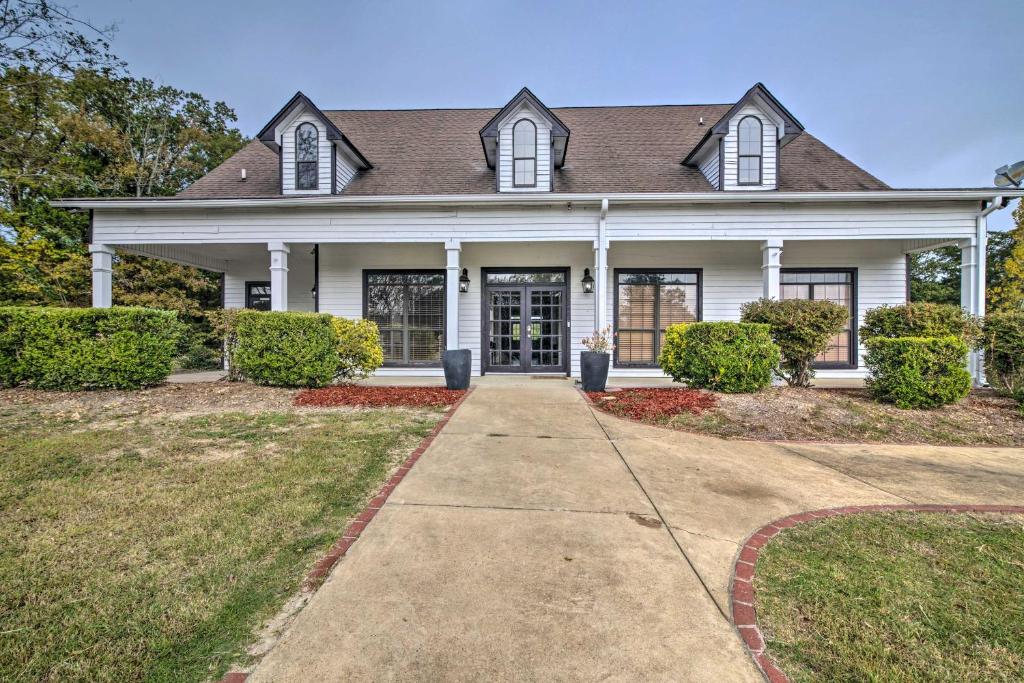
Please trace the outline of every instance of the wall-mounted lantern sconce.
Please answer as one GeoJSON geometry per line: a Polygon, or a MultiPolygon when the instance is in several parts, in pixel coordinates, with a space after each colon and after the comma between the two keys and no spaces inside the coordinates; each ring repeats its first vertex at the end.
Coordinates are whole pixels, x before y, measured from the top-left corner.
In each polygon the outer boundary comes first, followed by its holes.
{"type": "Polygon", "coordinates": [[[593,277],[591,276],[589,268],[585,268],[583,277],[581,281],[584,294],[590,294],[594,292],[594,286],[595,282],[593,277]]]}
{"type": "Polygon", "coordinates": [[[470,281],[467,268],[463,268],[461,274],[459,278],[459,291],[462,293],[466,293],[469,291],[470,281]]]}

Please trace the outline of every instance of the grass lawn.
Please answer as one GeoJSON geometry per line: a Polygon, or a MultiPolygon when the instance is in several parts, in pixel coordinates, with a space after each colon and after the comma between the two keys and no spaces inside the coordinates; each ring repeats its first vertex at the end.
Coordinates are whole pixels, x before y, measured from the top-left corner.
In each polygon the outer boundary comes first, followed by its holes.
{"type": "Polygon", "coordinates": [[[0,679],[7,681],[69,680],[110,681],[188,681],[220,676],[232,662],[242,661],[256,630],[299,590],[304,574],[339,536],[346,523],[441,417],[440,409],[293,409],[292,392],[239,385],[168,386],[139,393],[101,392],[77,395],[22,391],[0,391],[0,679]]]}
{"type": "Polygon", "coordinates": [[[801,525],[783,532],[762,550],[755,578],[757,616],[771,654],[794,681],[1019,681],[1024,674],[1024,516],[900,512],[835,517],[801,525]]]}
{"type": "Polygon", "coordinates": [[[754,394],[715,394],[718,403],[712,408],[697,414],[683,410],[671,416],[659,415],[641,420],[653,424],[722,437],[764,440],[799,440],[832,442],[911,443],[957,446],[981,445],[998,446],[1024,446],[1024,421],[1013,400],[999,396],[989,390],[976,390],[960,403],[931,410],[905,410],[871,400],[864,389],[805,389],[785,387],[773,387],[754,394]]]}

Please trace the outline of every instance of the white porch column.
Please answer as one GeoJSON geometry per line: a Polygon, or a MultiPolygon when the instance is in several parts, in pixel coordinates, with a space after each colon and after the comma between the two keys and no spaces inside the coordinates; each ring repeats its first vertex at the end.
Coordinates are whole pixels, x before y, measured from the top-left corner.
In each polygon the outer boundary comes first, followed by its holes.
{"type": "Polygon", "coordinates": [[[761,242],[762,260],[763,298],[779,300],[780,296],[780,275],[783,240],[776,238],[772,238],[761,242]]]}
{"type": "Polygon", "coordinates": [[[91,244],[88,249],[92,256],[92,306],[96,308],[110,308],[112,304],[112,262],[114,251],[112,247],[101,244],[91,244]]]}
{"type": "Polygon", "coordinates": [[[446,240],[445,244],[446,260],[446,299],[445,328],[446,350],[457,350],[459,346],[459,296],[460,258],[461,244],[459,240],[446,240]]]}
{"type": "Polygon", "coordinates": [[[596,331],[601,331],[608,327],[608,271],[607,258],[608,244],[606,223],[608,210],[608,200],[604,199],[601,206],[598,230],[598,238],[594,243],[595,258],[594,269],[595,286],[594,291],[595,298],[594,302],[595,310],[594,322],[596,331]]]}
{"type": "Polygon", "coordinates": [[[288,256],[290,249],[285,243],[278,241],[268,243],[268,249],[270,255],[271,311],[286,311],[288,299],[288,256]]]}
{"type": "MultiPolygon", "coordinates": [[[[976,315],[982,315],[984,310],[983,293],[979,292],[979,287],[984,281],[984,273],[978,273],[984,268],[979,268],[984,259],[980,252],[978,239],[960,241],[961,255],[961,307],[969,313],[976,315]]],[[[981,356],[976,352],[972,351],[969,355],[968,368],[977,385],[983,383],[981,356]]]]}

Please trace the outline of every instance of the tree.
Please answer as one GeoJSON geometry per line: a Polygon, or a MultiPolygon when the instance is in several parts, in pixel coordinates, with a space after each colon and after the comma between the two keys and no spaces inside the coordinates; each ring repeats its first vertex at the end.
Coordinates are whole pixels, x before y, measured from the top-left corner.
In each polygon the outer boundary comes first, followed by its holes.
{"type": "Polygon", "coordinates": [[[108,38],[114,27],[97,27],[87,21],[74,17],[68,7],[45,0],[1,0],[0,5],[0,68],[4,69],[25,66],[35,73],[55,76],[68,75],[81,68],[102,70],[120,67],[121,62],[111,54],[108,38]]]}
{"type": "Polygon", "coordinates": [[[991,308],[995,310],[1017,310],[1024,309],[1024,199],[1018,203],[1013,215],[1016,226],[1006,233],[1005,239],[1001,246],[1002,259],[999,270],[991,279],[990,293],[992,301],[991,308]]]}
{"type": "MultiPolygon", "coordinates": [[[[910,280],[910,299],[914,302],[960,304],[961,268],[961,253],[958,247],[951,246],[909,255],[908,272],[910,280]]],[[[1015,298],[1011,293],[1002,293],[1013,279],[1009,274],[1014,267],[1006,265],[1015,246],[1024,240],[1024,234],[1021,230],[1020,206],[1014,213],[1019,227],[1010,231],[991,231],[988,236],[986,267],[987,294],[986,299],[987,309],[993,310],[1007,306],[1006,300],[1015,298]]],[[[1023,298],[1018,288],[1015,300],[1019,303],[1023,298]]],[[[1024,259],[1022,254],[1018,259],[1024,259]]]]}

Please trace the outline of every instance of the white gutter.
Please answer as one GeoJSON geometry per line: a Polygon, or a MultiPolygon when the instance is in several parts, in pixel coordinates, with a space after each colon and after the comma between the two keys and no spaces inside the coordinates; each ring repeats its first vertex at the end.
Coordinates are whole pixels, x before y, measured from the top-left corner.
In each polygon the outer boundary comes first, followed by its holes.
{"type": "MultiPolygon", "coordinates": [[[[666,204],[789,203],[992,200],[994,190],[970,189],[966,190],[903,190],[844,192],[760,192],[722,191],[702,193],[631,193],[609,194],[585,193],[538,193],[478,195],[420,195],[280,197],[270,198],[216,199],[159,198],[149,199],[64,199],[51,201],[52,206],[62,208],[101,209],[238,208],[382,206],[457,205],[520,205],[549,204],[566,202],[599,204],[606,199],[611,203],[626,204],[666,204]]],[[[1001,193],[1006,199],[1024,197],[1024,189],[1001,193]]]]}

